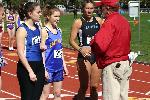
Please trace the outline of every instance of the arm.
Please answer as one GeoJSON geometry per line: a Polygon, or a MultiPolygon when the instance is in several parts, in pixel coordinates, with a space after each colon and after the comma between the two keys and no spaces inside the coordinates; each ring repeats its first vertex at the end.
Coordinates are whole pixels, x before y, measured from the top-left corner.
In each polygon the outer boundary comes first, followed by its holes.
{"type": "Polygon", "coordinates": [[[16,18],[15,23],[18,29],[18,21],[19,15],[16,14],[15,20],[16,18]]]}
{"type": "Polygon", "coordinates": [[[48,36],[47,32],[45,28],[42,28],[41,33],[41,39],[40,48],[43,52],[44,51],[47,49],[45,43],[48,36]]]}
{"type": "Polygon", "coordinates": [[[63,64],[64,68],[64,74],[67,75],[69,74],[69,72],[66,65],[64,58],[64,54],[62,53],[63,64]]]}
{"type": "Polygon", "coordinates": [[[27,34],[25,29],[22,27],[21,27],[17,30],[16,35],[17,49],[17,51],[19,58],[23,64],[24,66],[27,70],[29,74],[30,78],[30,80],[35,81],[37,80],[36,76],[33,71],[26,58],[24,53],[25,49],[25,40],[26,34],[27,34]]]}
{"type": "MultiPolygon", "coordinates": [[[[45,66],[45,51],[47,48],[45,44],[45,42],[47,38],[48,37],[47,32],[44,28],[42,28],[41,33],[41,39],[40,48],[43,52],[42,53],[44,68],[45,66]]],[[[45,69],[45,78],[48,79],[49,79],[49,76],[47,70],[46,72],[46,67],[45,69]]]]}
{"type": "Polygon", "coordinates": [[[48,36],[47,31],[43,28],[42,27],[41,34],[41,39],[40,48],[43,52],[42,55],[43,59],[43,63],[45,67],[45,52],[44,51],[47,49],[46,44],[45,46],[45,42],[48,36]]]}
{"type": "Polygon", "coordinates": [[[80,52],[81,52],[84,57],[88,55],[90,56],[91,49],[86,47],[82,47],[78,46],[78,44],[76,42],[77,35],[80,28],[81,28],[82,22],[80,19],[76,19],[78,20],[74,20],[76,21],[73,23],[70,35],[70,43],[72,46],[74,48],[80,52]]]}
{"type": "Polygon", "coordinates": [[[77,34],[81,26],[82,22],[78,19],[77,21],[76,19],[74,23],[73,23],[70,35],[70,43],[74,49],[79,50],[80,48],[76,42],[77,34]]]}
{"type": "Polygon", "coordinates": [[[90,44],[93,49],[94,47],[94,52],[101,53],[105,53],[111,42],[113,38],[114,34],[113,34],[115,30],[114,29],[113,25],[110,23],[107,22],[103,24],[101,28],[94,37],[94,38],[91,42],[90,44]]]}

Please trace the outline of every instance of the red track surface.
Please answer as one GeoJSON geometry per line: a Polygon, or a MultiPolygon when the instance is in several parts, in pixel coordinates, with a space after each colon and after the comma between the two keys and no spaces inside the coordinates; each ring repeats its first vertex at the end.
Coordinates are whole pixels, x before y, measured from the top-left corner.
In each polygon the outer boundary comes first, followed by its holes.
{"type": "MultiPolygon", "coordinates": [[[[2,69],[2,78],[3,82],[2,86],[2,90],[0,94],[0,100],[4,100],[7,98],[8,98],[7,100],[13,100],[11,99],[19,100],[20,98],[19,86],[18,83],[16,75],[16,66],[18,59],[18,57],[16,53],[16,49],[15,51],[8,51],[7,48],[8,39],[7,34],[6,32],[3,36],[2,40],[3,48],[3,53],[8,63],[8,65],[2,69]]],[[[130,96],[129,100],[136,100],[138,99],[133,99],[134,97],[137,98],[141,98],[137,100],[150,100],[150,66],[146,66],[141,64],[133,64],[133,72],[132,76],[130,80],[130,84],[129,95],[130,96]],[[140,99],[142,98],[148,98],[146,99],[140,99]]],[[[64,54],[68,69],[69,69],[69,76],[66,76],[63,82],[62,97],[63,95],[62,100],[72,100],[72,98],[77,92],[79,85],[77,73],[76,68],[76,60],[77,52],[73,51],[75,50],[66,49],[65,47],[64,52],[64,54]]],[[[101,83],[100,83],[98,91],[99,91],[99,99],[102,100],[101,91],[102,91],[101,87],[102,87],[101,83]]],[[[89,90],[87,93],[87,96],[89,96],[89,90]]],[[[51,98],[52,96],[53,95],[48,96],[51,98]]]]}

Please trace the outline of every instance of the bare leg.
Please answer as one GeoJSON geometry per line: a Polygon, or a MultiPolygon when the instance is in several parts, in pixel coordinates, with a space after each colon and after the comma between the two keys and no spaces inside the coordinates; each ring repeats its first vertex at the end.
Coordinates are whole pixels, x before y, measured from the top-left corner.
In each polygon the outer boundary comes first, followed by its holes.
{"type": "Polygon", "coordinates": [[[98,100],[98,94],[97,89],[100,82],[101,72],[103,70],[99,69],[98,68],[96,63],[94,63],[91,68],[91,74],[90,87],[90,94],[91,100],[98,100]]]}
{"type": "Polygon", "coordinates": [[[51,83],[45,85],[44,86],[41,97],[40,96],[40,100],[47,100],[48,96],[49,96],[51,83]]]}
{"type": "Polygon", "coordinates": [[[90,79],[91,69],[91,65],[89,61],[81,59],[82,60],[78,60],[77,64],[78,76],[79,76],[80,88],[79,88],[77,97],[78,99],[76,100],[85,100],[85,95],[88,88],[88,84],[90,79]]]}
{"type": "Polygon", "coordinates": [[[2,80],[0,75],[0,91],[1,93],[2,84],[2,80]]]}
{"type": "Polygon", "coordinates": [[[58,81],[60,82],[54,82],[53,85],[54,96],[54,100],[61,100],[61,91],[62,85],[62,81],[58,81]]]}

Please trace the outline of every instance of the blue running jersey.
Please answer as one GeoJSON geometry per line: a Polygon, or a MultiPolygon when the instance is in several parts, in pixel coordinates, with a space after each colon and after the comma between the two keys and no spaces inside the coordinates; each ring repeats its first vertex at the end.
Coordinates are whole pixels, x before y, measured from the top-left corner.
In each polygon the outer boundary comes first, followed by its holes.
{"type": "Polygon", "coordinates": [[[46,51],[45,52],[45,66],[48,72],[56,72],[62,70],[63,70],[63,66],[62,51],[62,36],[61,31],[58,27],[57,32],[57,34],[53,34],[47,27],[45,27],[46,31],[47,29],[48,37],[45,43],[45,44],[47,47],[46,51]]]}
{"type": "Polygon", "coordinates": [[[20,25],[20,27],[24,27],[26,29],[27,33],[27,35],[25,39],[25,55],[28,61],[41,61],[42,59],[42,54],[40,48],[40,44],[41,40],[40,35],[40,31],[37,25],[35,25],[36,29],[34,30],[29,29],[29,27],[24,23],[20,25]]]}

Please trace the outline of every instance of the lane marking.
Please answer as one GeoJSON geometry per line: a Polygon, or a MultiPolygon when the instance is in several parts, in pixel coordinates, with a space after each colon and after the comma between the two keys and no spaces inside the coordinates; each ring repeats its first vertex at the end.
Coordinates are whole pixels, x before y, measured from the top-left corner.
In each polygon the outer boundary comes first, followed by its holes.
{"type": "Polygon", "coordinates": [[[0,91],[6,94],[10,95],[17,98],[21,98],[21,97],[9,92],[2,90],[0,91]]]}
{"type": "Polygon", "coordinates": [[[16,77],[17,75],[9,73],[10,72],[0,71],[3,73],[7,74],[11,76],[16,77]]]}
{"type": "Polygon", "coordinates": [[[0,100],[12,100],[17,98],[0,98],[0,100]]]}
{"type": "Polygon", "coordinates": [[[146,74],[150,74],[150,72],[146,72],[138,70],[133,70],[136,72],[145,73],[146,74]]]}
{"type": "MultiPolygon", "coordinates": [[[[61,94],[61,97],[66,97],[71,96],[72,97],[76,95],[77,93],[73,95],[69,94],[61,94]]],[[[49,97],[47,98],[54,98],[54,95],[53,94],[49,94],[49,97]]],[[[101,97],[102,96],[102,92],[98,92],[98,96],[101,97]]],[[[86,94],[86,97],[89,97],[90,95],[91,94],[86,94]]]]}
{"type": "MultiPolygon", "coordinates": [[[[73,97],[75,95],[65,94],[61,94],[61,97],[66,97],[70,96],[73,97]]],[[[53,94],[49,94],[48,98],[54,98],[54,95],[53,94]]]]}
{"type": "Polygon", "coordinates": [[[19,62],[8,58],[7,58],[4,56],[4,60],[5,59],[12,62],[16,63],[19,62]]]}
{"type": "Polygon", "coordinates": [[[134,79],[130,79],[130,80],[140,82],[150,84],[150,82],[139,80],[134,79]]]}
{"type": "Polygon", "coordinates": [[[145,94],[146,95],[150,96],[150,91],[145,94]]]}
{"type": "MultiPolygon", "coordinates": [[[[140,82],[150,84],[150,82],[143,81],[141,80],[131,79],[129,80],[140,82]]],[[[1,72],[15,77],[18,76],[16,74],[12,74],[8,72],[4,71],[1,72]]],[[[68,75],[67,77],[73,79],[78,80],[80,78],[71,76],[68,75]]]]}
{"type": "Polygon", "coordinates": [[[129,90],[128,93],[131,93],[129,94],[134,93],[142,95],[147,95],[145,96],[150,95],[150,91],[146,93],[141,93],[143,92],[129,90]]]}

